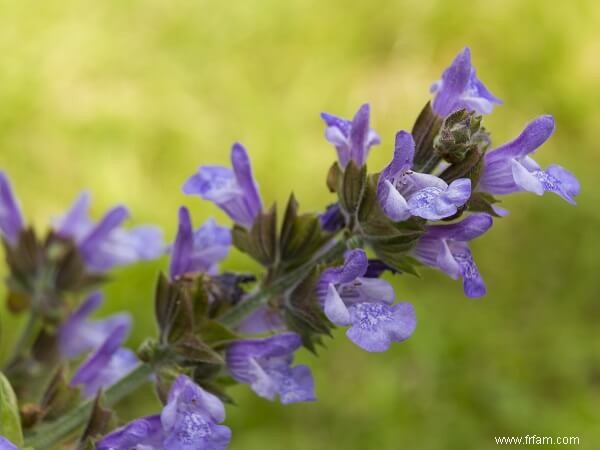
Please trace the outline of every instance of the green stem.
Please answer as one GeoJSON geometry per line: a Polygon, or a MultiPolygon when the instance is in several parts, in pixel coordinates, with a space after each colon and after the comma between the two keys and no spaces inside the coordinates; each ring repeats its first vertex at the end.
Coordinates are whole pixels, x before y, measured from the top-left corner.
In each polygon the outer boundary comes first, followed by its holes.
{"type": "MultiPolygon", "coordinates": [[[[222,323],[229,326],[234,326],[238,324],[246,317],[268,301],[273,296],[293,286],[307,276],[316,265],[325,262],[329,262],[343,255],[346,250],[360,245],[360,238],[350,236],[337,241],[329,248],[324,250],[305,264],[277,279],[266,288],[260,290],[243,302],[237,305],[221,318],[222,323]]],[[[64,416],[52,422],[42,424],[26,434],[26,446],[39,450],[49,450],[72,435],[89,420],[90,415],[93,405],[93,400],[88,400],[64,416]]],[[[141,386],[152,372],[152,367],[147,364],[140,364],[131,372],[115,384],[106,390],[104,394],[105,400],[104,405],[110,407],[141,386]]]]}
{"type": "Polygon", "coordinates": [[[220,322],[227,326],[232,327],[237,325],[244,319],[261,306],[267,303],[270,298],[295,285],[306,277],[316,265],[324,262],[328,262],[342,256],[347,249],[359,246],[358,237],[349,237],[338,241],[331,247],[315,257],[303,265],[293,270],[284,276],[278,278],[267,287],[260,289],[254,294],[250,296],[230,310],[220,318],[220,322]]]}
{"type": "MultiPolygon", "coordinates": [[[[75,432],[88,421],[93,407],[94,400],[92,399],[83,403],[66,415],[52,422],[43,424],[26,434],[25,439],[25,446],[34,448],[36,450],[47,450],[52,448],[67,438],[75,432]]],[[[127,395],[136,390],[147,381],[149,376],[152,372],[152,367],[147,364],[140,364],[128,374],[118,382],[106,390],[104,394],[104,406],[112,406],[118,402],[127,395]]]]}
{"type": "Polygon", "coordinates": [[[25,326],[22,331],[14,348],[11,356],[5,366],[5,372],[10,373],[12,367],[18,363],[26,353],[30,351],[33,344],[39,333],[42,323],[38,315],[32,312],[28,318],[25,326]]]}

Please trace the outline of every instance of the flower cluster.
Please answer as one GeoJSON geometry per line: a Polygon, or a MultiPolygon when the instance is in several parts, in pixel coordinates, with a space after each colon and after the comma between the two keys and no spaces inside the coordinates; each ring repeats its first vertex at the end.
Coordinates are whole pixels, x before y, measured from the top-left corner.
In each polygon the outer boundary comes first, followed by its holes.
{"type": "MultiPolygon", "coordinates": [[[[573,204],[580,188],[574,175],[556,164],[543,169],[529,156],[550,138],[555,128],[553,117],[545,115],[533,120],[516,139],[495,148],[481,118],[501,103],[476,76],[469,49],[464,49],[431,87],[432,96],[410,131],[397,131],[389,164],[381,172],[369,172],[367,165],[370,149],[383,141],[371,126],[370,105],[362,105],[350,121],[324,112],[325,136],[338,155],[327,175],[326,186],[335,197],[322,214],[302,213],[293,194],[280,217],[276,205],[265,209],[246,149],[238,142],[231,148],[231,167],[202,166],[183,183],[183,192],[214,203],[234,222],[230,228],[219,225],[212,219],[195,229],[188,208],[179,208],[177,233],[171,246],[163,246],[159,229],[149,226],[121,227],[129,212],[122,205],[112,209],[97,223],[88,218],[89,194],[82,194],[63,217],[53,222],[48,236],[41,241],[27,225],[5,175],[0,171],[0,227],[10,268],[8,306],[15,315],[26,311],[43,325],[29,328],[24,342],[33,342],[32,347],[20,349],[6,367],[7,374],[20,397],[31,395],[22,385],[48,383],[41,399],[23,415],[26,444],[50,446],[69,439],[76,427],[83,429],[78,448],[109,450],[218,450],[228,448],[232,431],[223,425],[229,385],[246,383],[258,396],[286,404],[316,400],[315,383],[308,365],[294,364],[295,354],[302,346],[314,352],[335,326],[345,328],[348,339],[365,352],[382,352],[412,336],[416,328],[416,313],[410,302],[399,301],[387,275],[415,273],[425,265],[462,280],[465,296],[479,299],[487,290],[468,243],[489,231],[495,219],[507,215],[496,197],[526,190],[540,195],[551,191],[573,204]],[[124,312],[97,321],[90,316],[102,303],[102,293],[94,289],[112,268],[158,257],[165,252],[171,253],[168,274],[157,277],[154,304],[158,335],[146,339],[137,352],[122,347],[134,320],[124,312]],[[112,430],[109,409],[128,390],[150,381],[154,384],[163,410],[112,430]],[[246,254],[262,268],[258,275],[219,270],[232,247],[246,254]],[[91,413],[71,407],[79,387],[91,413]],[[61,381],[65,367],[79,364],[69,381],[61,381]],[[50,381],[39,374],[57,372],[50,381]]],[[[0,437],[0,450],[18,448],[5,437],[0,437]]],[[[20,426],[9,435],[22,438],[20,426]]]]}

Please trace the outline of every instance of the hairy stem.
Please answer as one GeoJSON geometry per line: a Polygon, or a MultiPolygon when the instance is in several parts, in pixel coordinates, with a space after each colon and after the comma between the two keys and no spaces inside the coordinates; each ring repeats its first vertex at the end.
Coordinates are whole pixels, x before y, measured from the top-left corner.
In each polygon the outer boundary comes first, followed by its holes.
{"type": "Polygon", "coordinates": [[[238,304],[219,319],[221,323],[230,327],[238,325],[243,319],[247,317],[261,306],[267,303],[270,298],[293,286],[304,279],[316,265],[324,262],[328,262],[342,256],[347,249],[356,247],[359,243],[357,237],[350,237],[338,240],[334,245],[317,255],[308,262],[285,275],[274,280],[269,286],[259,290],[242,302],[238,304]]]}
{"type": "MultiPolygon", "coordinates": [[[[94,400],[90,399],[80,405],[76,408],[60,418],[52,422],[43,424],[26,434],[25,439],[26,447],[30,447],[36,450],[49,450],[63,441],[74,433],[88,421],[93,407],[94,400]]],[[[147,382],[150,374],[152,373],[152,367],[147,364],[140,364],[118,382],[105,391],[103,405],[108,406],[112,406],[147,382]]]]}

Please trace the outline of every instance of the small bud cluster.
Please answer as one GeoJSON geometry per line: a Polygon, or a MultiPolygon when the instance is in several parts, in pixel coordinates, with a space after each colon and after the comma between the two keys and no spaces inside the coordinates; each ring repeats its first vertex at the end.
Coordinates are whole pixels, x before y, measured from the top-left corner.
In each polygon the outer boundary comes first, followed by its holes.
{"type": "Polygon", "coordinates": [[[293,194],[281,210],[275,204],[265,209],[246,149],[238,142],[231,148],[231,167],[202,166],[183,183],[183,192],[212,202],[233,220],[231,228],[210,220],[195,229],[188,208],[179,208],[177,233],[172,246],[164,246],[158,228],[147,226],[126,229],[121,226],[128,214],[123,206],[114,207],[97,223],[88,218],[89,195],[83,194],[60,220],[53,223],[44,239],[26,225],[6,175],[0,172],[0,229],[9,269],[7,305],[11,314],[28,314],[28,323],[0,377],[0,450],[27,446],[43,449],[71,441],[78,449],[122,450],[139,449],[151,450],[226,449],[232,432],[225,424],[225,403],[232,401],[227,389],[234,384],[245,384],[259,396],[286,404],[316,400],[315,384],[309,366],[294,363],[294,354],[303,346],[314,353],[335,327],[343,327],[350,342],[368,352],[382,352],[412,336],[417,324],[415,310],[409,302],[398,302],[393,287],[382,274],[415,274],[425,265],[462,281],[465,296],[478,299],[487,291],[468,242],[483,235],[505,211],[497,206],[497,196],[523,191],[555,193],[572,204],[580,189],[576,177],[556,164],[543,169],[530,157],[554,132],[554,118],[544,115],[532,121],[516,139],[495,148],[481,121],[500,102],[477,77],[468,48],[461,52],[432,87],[433,99],[422,110],[411,131],[397,131],[390,162],[380,173],[367,170],[368,153],[383,140],[371,127],[370,106],[362,105],[350,121],[324,112],[325,137],[338,154],[323,183],[336,198],[320,213],[302,212],[293,194]],[[127,312],[96,320],[90,317],[103,300],[99,287],[113,267],[155,258],[170,253],[169,273],[159,275],[155,285],[154,308],[158,334],[147,338],[136,353],[122,346],[134,320],[127,312]],[[163,408],[126,424],[118,423],[111,409],[122,397],[146,382],[152,382],[163,408]],[[222,272],[218,266],[233,247],[256,261],[263,271],[257,274],[222,272]]]}

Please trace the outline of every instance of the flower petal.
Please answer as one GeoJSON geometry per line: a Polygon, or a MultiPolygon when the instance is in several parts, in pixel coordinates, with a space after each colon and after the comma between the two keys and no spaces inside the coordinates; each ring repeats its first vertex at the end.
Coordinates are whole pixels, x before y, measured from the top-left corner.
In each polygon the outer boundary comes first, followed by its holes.
{"type": "Polygon", "coordinates": [[[472,66],[471,65],[471,56],[469,48],[465,48],[457,55],[451,65],[446,69],[442,75],[441,83],[436,83],[435,97],[432,104],[432,109],[440,116],[445,117],[454,111],[457,99],[464,93],[467,88],[470,78],[472,66]]]}
{"type": "Polygon", "coordinates": [[[541,182],[545,191],[556,193],[571,204],[575,204],[574,197],[580,193],[580,184],[576,177],[569,171],[558,165],[551,165],[544,171],[538,171],[535,174],[541,182]]]}
{"type": "Polygon", "coordinates": [[[460,267],[461,274],[463,279],[463,286],[466,297],[477,298],[486,294],[486,287],[475,263],[471,252],[466,243],[452,243],[452,252],[460,267]]]}
{"type": "Polygon", "coordinates": [[[358,110],[353,119],[349,137],[350,143],[350,158],[360,167],[364,165],[368,153],[367,140],[369,132],[369,124],[370,108],[368,104],[364,104],[358,110]]]}
{"type": "Polygon", "coordinates": [[[179,210],[179,223],[176,238],[172,250],[170,265],[170,273],[172,280],[190,271],[193,247],[194,247],[194,240],[191,219],[188,209],[182,206],[179,210]]]}
{"type": "Polygon", "coordinates": [[[550,115],[543,115],[531,121],[517,138],[487,153],[485,157],[486,165],[501,159],[522,158],[528,155],[534,151],[547,141],[553,133],[555,128],[555,123],[554,118],[550,115]]]}
{"type": "Polygon", "coordinates": [[[65,215],[57,222],[56,227],[57,233],[63,236],[70,237],[79,243],[83,238],[89,232],[93,225],[88,217],[88,212],[91,200],[91,195],[87,192],[82,192],[65,215]]]}
{"type": "Polygon", "coordinates": [[[392,220],[397,222],[407,220],[411,215],[408,203],[402,195],[388,180],[384,180],[378,193],[378,199],[383,212],[392,220]]]}
{"type": "Polygon", "coordinates": [[[245,200],[250,217],[253,219],[262,211],[262,203],[257,184],[253,176],[249,157],[245,148],[239,143],[235,143],[232,148],[231,153],[231,157],[232,165],[238,185],[244,193],[245,200]]]}
{"type": "Polygon", "coordinates": [[[350,308],[352,319],[352,327],[347,330],[346,334],[350,340],[363,349],[369,352],[382,352],[387,350],[392,342],[404,340],[411,335],[415,327],[414,311],[410,305],[406,303],[390,306],[384,303],[363,303],[354,305],[350,308]]]}
{"type": "Polygon", "coordinates": [[[468,216],[460,222],[447,225],[435,225],[427,227],[425,236],[428,238],[443,239],[449,239],[459,241],[469,241],[478,237],[485,233],[493,225],[493,219],[489,214],[481,213],[476,213],[468,216]]]}
{"type": "Polygon", "coordinates": [[[96,450],[129,450],[134,449],[155,450],[159,450],[163,449],[163,432],[159,415],[154,415],[137,419],[103,437],[96,445],[96,450]]]}
{"type": "Polygon", "coordinates": [[[517,161],[513,159],[511,162],[511,167],[514,180],[517,186],[521,189],[527,191],[532,192],[538,195],[542,195],[544,191],[544,188],[542,183],[534,174],[530,172],[517,161]]]}
{"type": "Polygon", "coordinates": [[[24,222],[20,208],[17,200],[13,193],[9,180],[5,173],[0,171],[0,234],[5,236],[8,242],[12,244],[15,244],[21,231],[24,227],[24,222]]]}
{"type": "Polygon", "coordinates": [[[330,284],[328,288],[328,292],[325,299],[324,306],[324,312],[328,319],[333,323],[337,325],[350,325],[350,314],[345,304],[333,284],[330,284]]]}
{"type": "Polygon", "coordinates": [[[282,404],[287,404],[312,401],[317,400],[314,391],[314,380],[309,367],[303,365],[299,365],[288,370],[290,371],[286,373],[286,377],[280,380],[279,387],[279,391],[280,399],[282,404]]]}

